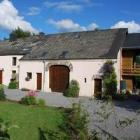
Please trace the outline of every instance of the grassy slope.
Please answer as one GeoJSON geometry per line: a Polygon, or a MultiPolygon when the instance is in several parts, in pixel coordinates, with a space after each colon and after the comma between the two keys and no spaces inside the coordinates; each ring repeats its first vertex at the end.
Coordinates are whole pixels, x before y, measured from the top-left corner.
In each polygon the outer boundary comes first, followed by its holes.
{"type": "Polygon", "coordinates": [[[49,108],[51,107],[45,108],[26,106],[14,103],[6,102],[0,102],[0,118],[4,119],[5,120],[9,120],[13,125],[17,125],[21,128],[14,128],[10,130],[11,140],[38,140],[38,127],[41,127],[46,126],[51,129],[57,129],[58,127],[58,125],[62,124],[64,119],[63,113],[61,110],[54,108],[49,108]]]}

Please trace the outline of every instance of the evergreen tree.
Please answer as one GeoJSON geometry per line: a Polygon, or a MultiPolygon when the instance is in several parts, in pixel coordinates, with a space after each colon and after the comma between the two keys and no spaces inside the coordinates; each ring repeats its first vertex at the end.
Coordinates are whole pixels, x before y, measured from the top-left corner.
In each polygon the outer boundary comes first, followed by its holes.
{"type": "Polygon", "coordinates": [[[24,31],[20,28],[18,26],[18,28],[14,30],[10,33],[9,38],[10,41],[14,41],[18,39],[19,38],[23,38],[28,37],[32,35],[29,31],[24,31]]]}

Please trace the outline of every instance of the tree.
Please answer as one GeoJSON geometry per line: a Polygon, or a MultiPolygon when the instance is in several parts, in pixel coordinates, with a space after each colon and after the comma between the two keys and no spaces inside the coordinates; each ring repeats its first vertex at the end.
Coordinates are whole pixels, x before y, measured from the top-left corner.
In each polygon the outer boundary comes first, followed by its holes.
{"type": "Polygon", "coordinates": [[[32,35],[29,31],[24,31],[20,28],[18,26],[18,28],[14,30],[10,33],[9,38],[10,41],[14,41],[18,39],[19,38],[23,38],[28,37],[32,35]]]}

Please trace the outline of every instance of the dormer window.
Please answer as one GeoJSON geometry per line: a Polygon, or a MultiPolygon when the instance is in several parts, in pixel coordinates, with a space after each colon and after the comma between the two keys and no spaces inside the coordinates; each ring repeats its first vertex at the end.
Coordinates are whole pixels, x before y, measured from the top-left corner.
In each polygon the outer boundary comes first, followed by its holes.
{"type": "Polygon", "coordinates": [[[17,65],[17,59],[18,58],[14,57],[12,59],[12,65],[15,66],[17,65]]]}

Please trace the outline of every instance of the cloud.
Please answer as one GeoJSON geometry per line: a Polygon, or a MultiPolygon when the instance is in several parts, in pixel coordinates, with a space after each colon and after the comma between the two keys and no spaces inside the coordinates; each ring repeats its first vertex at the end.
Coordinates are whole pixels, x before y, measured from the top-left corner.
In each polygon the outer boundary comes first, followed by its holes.
{"type": "Polygon", "coordinates": [[[54,26],[61,32],[67,32],[82,31],[90,30],[94,30],[99,26],[97,24],[93,23],[87,26],[87,27],[79,25],[79,24],[74,22],[73,20],[69,19],[64,19],[57,21],[56,21],[52,19],[51,19],[47,21],[48,23],[53,25],[54,26]]]}
{"type": "Polygon", "coordinates": [[[31,23],[27,22],[24,18],[24,17],[19,16],[19,12],[18,11],[14,6],[11,1],[7,0],[4,0],[0,2],[0,28],[5,29],[10,31],[15,29],[19,27],[23,29],[25,31],[29,31],[33,33],[38,33],[38,29],[37,31],[36,29],[32,27],[31,23]]]}
{"type": "Polygon", "coordinates": [[[55,8],[59,10],[68,11],[68,12],[71,11],[80,11],[82,9],[82,5],[78,4],[76,4],[69,2],[64,1],[58,2],[52,2],[46,1],[45,4],[46,7],[49,8],[55,8]]]}
{"type": "Polygon", "coordinates": [[[30,6],[29,11],[27,15],[33,16],[34,15],[38,15],[40,13],[40,9],[37,7],[31,7],[30,6]]]}
{"type": "Polygon", "coordinates": [[[120,21],[118,22],[110,28],[128,28],[128,32],[131,33],[135,33],[133,32],[137,33],[140,32],[140,24],[139,24],[134,21],[124,22],[126,21],[120,21]]]}
{"type": "Polygon", "coordinates": [[[87,26],[87,30],[94,30],[98,28],[99,27],[96,23],[92,23],[87,26]]]}

